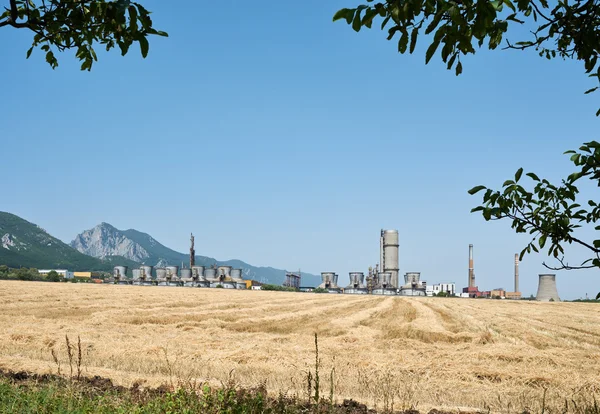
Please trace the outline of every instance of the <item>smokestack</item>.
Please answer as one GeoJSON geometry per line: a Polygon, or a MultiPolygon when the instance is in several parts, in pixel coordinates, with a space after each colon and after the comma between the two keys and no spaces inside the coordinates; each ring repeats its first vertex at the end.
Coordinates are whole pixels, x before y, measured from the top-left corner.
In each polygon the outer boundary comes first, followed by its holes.
{"type": "Polygon", "coordinates": [[[514,275],[514,292],[519,292],[519,256],[517,252],[515,255],[514,275]]]}
{"type": "Polygon", "coordinates": [[[473,244],[469,244],[469,277],[468,286],[471,287],[475,287],[475,276],[474,272],[473,251],[473,244]]]}
{"type": "Polygon", "coordinates": [[[190,238],[191,243],[190,252],[190,269],[192,269],[195,264],[195,256],[194,241],[194,237],[192,233],[191,235],[191,240],[190,238]]]}
{"type": "Polygon", "coordinates": [[[539,274],[539,283],[536,298],[537,301],[560,301],[557,290],[556,285],[556,274],[539,274]]]}

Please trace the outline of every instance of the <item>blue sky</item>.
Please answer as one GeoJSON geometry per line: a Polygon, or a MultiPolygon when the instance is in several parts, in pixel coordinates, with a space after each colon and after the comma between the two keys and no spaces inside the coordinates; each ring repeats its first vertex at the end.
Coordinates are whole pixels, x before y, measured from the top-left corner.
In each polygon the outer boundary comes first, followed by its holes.
{"type": "MultiPolygon", "coordinates": [[[[164,1],[143,1],[152,12],[157,27],[170,33],[169,39],[152,38],[148,59],[142,59],[136,47],[124,58],[118,52],[101,54],[91,73],[81,72],[71,53],[59,54],[59,69],[52,71],[38,50],[27,61],[24,56],[32,37],[28,32],[5,28],[0,30],[2,97],[0,104],[2,162],[0,167],[3,195],[0,208],[36,223],[68,243],[78,233],[105,220],[120,229],[133,228],[144,231],[171,248],[186,252],[190,230],[196,234],[197,253],[223,259],[238,258],[254,264],[312,272],[336,271],[345,282],[349,271],[365,271],[378,260],[378,235],[381,227],[400,230],[400,272],[419,271],[428,282],[455,281],[461,287],[467,283],[468,243],[474,243],[477,282],[480,288],[512,287],[513,255],[525,245],[525,238],[513,234],[508,223],[487,223],[469,211],[480,199],[466,194],[477,183],[498,187],[520,167],[554,180],[572,172],[565,151],[597,137],[597,96],[582,93],[592,85],[578,62],[547,61],[530,52],[484,51],[463,60],[464,74],[456,78],[437,57],[424,66],[425,43],[411,56],[402,56],[380,30],[355,33],[344,23],[330,21],[336,9],[357,4],[352,0],[263,3],[237,1],[188,3],[176,8],[164,1]]],[[[557,273],[558,292],[567,299],[600,291],[597,271],[557,273]]],[[[531,255],[521,265],[521,291],[535,294],[544,256],[531,255]]]]}

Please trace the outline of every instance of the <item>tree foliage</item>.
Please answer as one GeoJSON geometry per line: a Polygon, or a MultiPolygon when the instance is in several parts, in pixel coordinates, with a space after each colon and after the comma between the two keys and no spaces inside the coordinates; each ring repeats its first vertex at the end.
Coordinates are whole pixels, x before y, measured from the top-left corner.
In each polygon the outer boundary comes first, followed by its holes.
{"type": "MultiPolygon", "coordinates": [[[[375,20],[381,20],[381,30],[387,29],[388,40],[397,39],[399,53],[414,52],[419,36],[427,35],[430,42],[425,55],[425,63],[429,62],[439,49],[441,57],[448,69],[454,69],[457,76],[463,71],[461,56],[473,54],[485,44],[490,49],[496,49],[501,45],[509,28],[509,23],[525,25],[532,29],[530,37],[513,42],[506,41],[504,48],[524,50],[533,48],[542,56],[548,59],[558,58],[583,60],[586,73],[600,83],[600,65],[598,61],[600,50],[600,0],[588,0],[560,1],[551,4],[543,0],[457,0],[363,0],[367,2],[355,8],[343,8],[336,13],[332,20],[345,20],[357,33],[362,27],[371,28],[375,20]]],[[[585,93],[589,93],[598,89],[597,85],[585,93]]]]}
{"type": "Polygon", "coordinates": [[[147,56],[149,48],[148,36],[152,35],[167,36],[167,33],[155,29],[149,12],[141,4],[127,0],[9,0],[9,6],[0,11],[0,27],[10,27],[29,30],[34,33],[32,46],[27,52],[27,59],[37,47],[45,53],[45,60],[55,69],[59,64],[54,52],[70,49],[76,49],[76,56],[81,62],[81,69],[90,71],[97,58],[94,44],[100,44],[108,51],[116,46],[120,48],[122,56],[126,54],[133,43],[138,42],[143,58],[147,56]]]}
{"type": "Polygon", "coordinates": [[[600,142],[593,141],[584,144],[578,151],[568,151],[564,154],[570,154],[570,159],[577,169],[559,184],[553,184],[531,172],[524,175],[533,182],[533,189],[529,190],[520,184],[523,177],[523,168],[518,169],[513,179],[505,181],[500,191],[495,191],[482,185],[473,188],[468,192],[472,195],[483,191],[483,204],[474,208],[471,212],[480,212],[486,221],[508,219],[512,221],[512,228],[518,233],[528,233],[533,237],[520,254],[521,260],[525,254],[546,249],[548,254],[558,261],[558,266],[550,266],[544,263],[547,268],[554,270],[566,270],[588,268],[600,268],[600,239],[590,240],[582,240],[575,232],[585,224],[593,224],[596,231],[600,231],[600,205],[597,200],[577,201],[579,190],[575,184],[582,179],[590,180],[596,187],[600,187],[600,142]],[[589,254],[588,259],[577,265],[571,265],[566,261],[564,248],[566,244],[573,244],[584,247],[589,254]]]}

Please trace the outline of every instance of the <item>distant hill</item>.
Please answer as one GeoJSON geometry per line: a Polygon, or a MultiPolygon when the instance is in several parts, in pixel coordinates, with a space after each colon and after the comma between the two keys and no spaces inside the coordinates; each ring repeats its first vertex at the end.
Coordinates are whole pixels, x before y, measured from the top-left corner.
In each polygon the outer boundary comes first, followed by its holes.
{"type": "Polygon", "coordinates": [[[74,271],[84,271],[88,270],[103,271],[111,271],[114,262],[124,261],[127,259],[112,257],[106,260],[102,260],[85,255],[47,233],[44,229],[13,214],[5,212],[0,212],[0,263],[12,267],[54,268],[63,268],[74,271]]]}
{"type": "MultiPolygon", "coordinates": [[[[160,267],[171,265],[181,265],[181,262],[189,264],[189,255],[177,252],[163,245],[148,234],[135,230],[120,230],[107,223],[101,223],[92,229],[84,231],[69,244],[80,252],[101,259],[112,257],[122,257],[135,262],[160,267]]],[[[196,264],[207,266],[214,264],[230,266],[243,269],[244,278],[257,280],[280,285],[285,279],[285,270],[268,267],[256,267],[239,260],[220,261],[211,257],[201,256],[196,256],[196,264]]],[[[308,274],[303,274],[302,285],[314,286],[320,283],[320,277],[308,274]]],[[[115,258],[110,260],[116,264],[115,258]]]]}

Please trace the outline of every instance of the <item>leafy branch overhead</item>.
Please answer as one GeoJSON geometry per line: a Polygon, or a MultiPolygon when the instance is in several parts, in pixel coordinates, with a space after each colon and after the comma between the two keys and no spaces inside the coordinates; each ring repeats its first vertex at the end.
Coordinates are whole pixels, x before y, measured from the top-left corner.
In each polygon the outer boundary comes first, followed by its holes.
{"type": "Polygon", "coordinates": [[[596,186],[600,188],[600,143],[593,141],[584,144],[578,151],[567,151],[573,164],[577,167],[577,171],[570,175],[559,185],[555,185],[533,173],[525,173],[535,184],[533,190],[529,191],[519,183],[523,174],[522,168],[517,171],[514,178],[504,182],[502,191],[495,191],[484,186],[477,186],[468,191],[472,195],[485,190],[483,197],[483,204],[474,208],[471,212],[480,212],[486,221],[506,219],[512,220],[512,227],[518,233],[528,233],[533,237],[521,253],[521,260],[526,253],[537,252],[548,247],[548,255],[554,257],[559,263],[558,267],[545,266],[554,270],[565,269],[600,268],[600,239],[588,241],[582,239],[574,233],[585,224],[594,223],[596,232],[600,230],[600,225],[595,225],[600,219],[600,206],[595,200],[588,200],[585,207],[576,201],[579,190],[574,184],[583,178],[591,180],[596,186]],[[564,259],[564,244],[574,244],[585,248],[589,253],[589,258],[577,266],[570,266],[564,259]]]}
{"type": "MultiPolygon", "coordinates": [[[[364,27],[371,28],[375,20],[381,20],[381,30],[388,30],[388,40],[397,38],[398,50],[401,54],[414,52],[419,35],[429,35],[430,44],[424,57],[427,64],[441,47],[440,55],[449,70],[453,68],[458,76],[462,71],[461,56],[475,53],[475,46],[483,47],[485,43],[490,50],[500,46],[509,28],[509,23],[526,25],[532,29],[528,38],[513,43],[506,41],[504,49],[534,49],[542,56],[548,59],[559,57],[584,61],[585,72],[600,83],[600,65],[597,60],[600,50],[600,0],[559,1],[551,6],[546,0],[450,0],[387,0],[378,2],[366,0],[367,4],[362,4],[355,8],[343,8],[336,13],[332,20],[345,20],[357,32],[364,27]]],[[[585,93],[589,93],[599,89],[595,86],[585,93]]]]}
{"type": "Polygon", "coordinates": [[[31,30],[34,34],[32,46],[27,52],[28,59],[35,48],[39,48],[46,53],[46,60],[54,69],[59,65],[54,52],[75,49],[77,58],[81,61],[81,70],[90,70],[97,57],[94,44],[100,44],[108,51],[116,46],[120,48],[122,55],[127,54],[131,45],[135,42],[139,43],[142,56],[146,58],[149,48],[148,35],[168,36],[166,32],[155,30],[149,11],[138,3],[127,0],[9,0],[9,5],[0,11],[0,27],[9,27],[31,30]]]}

